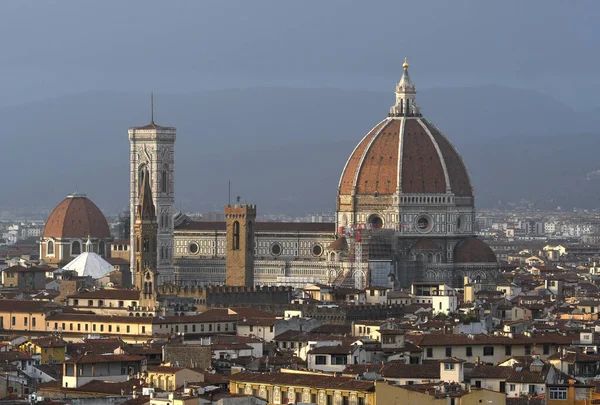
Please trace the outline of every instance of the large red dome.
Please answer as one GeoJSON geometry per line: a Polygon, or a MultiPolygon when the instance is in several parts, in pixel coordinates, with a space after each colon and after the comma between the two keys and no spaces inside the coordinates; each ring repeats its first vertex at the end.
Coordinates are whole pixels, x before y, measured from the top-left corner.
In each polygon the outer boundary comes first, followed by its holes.
{"type": "Polygon", "coordinates": [[[43,237],[60,238],[86,238],[89,236],[93,238],[108,238],[111,236],[107,220],[98,207],[84,195],[78,194],[70,195],[59,204],[56,207],[49,216],[44,229],[43,237]]]}
{"type": "Polygon", "coordinates": [[[376,196],[412,194],[434,194],[438,195],[443,194],[459,197],[472,197],[473,193],[467,170],[459,154],[446,137],[433,125],[422,117],[421,113],[415,102],[416,89],[408,74],[408,64],[405,60],[403,76],[396,87],[396,102],[390,109],[389,116],[374,127],[358,144],[348,160],[340,178],[339,196],[376,196]]]}
{"type": "Polygon", "coordinates": [[[434,126],[422,117],[401,118],[391,117],[382,121],[365,136],[357,146],[348,160],[340,179],[339,190],[340,195],[390,195],[399,191],[403,194],[411,193],[420,194],[434,193],[439,194],[452,193],[456,196],[473,196],[472,189],[466,168],[459,154],[445,136],[434,126]]]}

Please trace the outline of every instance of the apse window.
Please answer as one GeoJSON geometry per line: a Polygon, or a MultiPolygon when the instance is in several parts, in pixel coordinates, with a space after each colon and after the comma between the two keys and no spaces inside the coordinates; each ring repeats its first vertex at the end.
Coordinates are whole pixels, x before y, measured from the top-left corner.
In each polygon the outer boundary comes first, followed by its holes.
{"type": "Polygon", "coordinates": [[[192,254],[197,254],[199,251],[199,245],[196,243],[191,243],[188,248],[189,252],[192,254]]]}
{"type": "Polygon", "coordinates": [[[276,256],[281,254],[282,250],[282,248],[280,244],[276,243],[271,246],[271,253],[276,256]]]}
{"type": "Polygon", "coordinates": [[[321,256],[323,252],[323,250],[322,246],[317,244],[318,245],[314,245],[312,249],[312,252],[314,256],[321,256]]]}

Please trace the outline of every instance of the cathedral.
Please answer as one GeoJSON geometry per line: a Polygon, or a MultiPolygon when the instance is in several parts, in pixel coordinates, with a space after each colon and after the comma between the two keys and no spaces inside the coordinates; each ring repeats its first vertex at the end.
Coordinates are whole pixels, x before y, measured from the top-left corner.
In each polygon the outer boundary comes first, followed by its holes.
{"type": "MultiPolygon", "coordinates": [[[[409,286],[412,280],[442,282],[461,288],[465,278],[492,286],[498,274],[498,263],[492,249],[475,236],[475,198],[468,172],[460,155],[443,133],[423,116],[416,102],[416,88],[409,76],[406,60],[402,77],[395,90],[395,101],[388,114],[357,144],[342,170],[337,190],[336,223],[295,223],[255,222],[256,206],[226,207],[226,222],[192,221],[182,213],[174,214],[174,158],[175,128],[158,126],[152,120],[151,125],[129,128],[131,189],[130,196],[132,218],[137,218],[138,202],[146,184],[154,191],[153,202],[156,212],[156,244],[146,253],[155,259],[159,284],[173,284],[181,286],[198,286],[223,284],[228,280],[231,284],[303,287],[310,282],[342,286],[409,286]],[[240,263],[240,272],[233,275],[226,272],[226,262],[232,254],[240,263]],[[243,221],[230,221],[244,209],[243,221]],[[243,253],[231,249],[237,243],[243,253]],[[254,270],[248,272],[249,262],[254,270]]],[[[136,250],[132,248],[132,269],[139,263],[136,250]]],[[[132,246],[136,246],[136,223],[132,222],[132,246]]]]}

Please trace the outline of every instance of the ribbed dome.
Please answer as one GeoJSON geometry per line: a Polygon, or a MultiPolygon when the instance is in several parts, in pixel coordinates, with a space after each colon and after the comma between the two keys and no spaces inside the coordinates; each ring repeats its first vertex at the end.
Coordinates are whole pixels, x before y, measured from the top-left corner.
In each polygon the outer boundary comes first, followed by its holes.
{"type": "Polygon", "coordinates": [[[452,193],[457,196],[472,196],[472,188],[466,168],[461,158],[448,139],[429,122],[420,117],[402,118],[391,117],[382,121],[362,139],[349,158],[340,180],[339,189],[341,195],[392,195],[398,190],[403,194],[412,193],[452,193]]]}
{"type": "Polygon", "coordinates": [[[97,206],[83,194],[73,194],[64,199],[52,212],[48,218],[43,233],[43,237],[64,238],[86,238],[89,236],[93,238],[108,238],[111,236],[108,224],[105,217],[97,206]]]}
{"type": "Polygon", "coordinates": [[[497,262],[496,256],[492,249],[484,242],[474,237],[466,239],[457,245],[454,251],[454,263],[493,263],[497,262]]]}
{"type": "Polygon", "coordinates": [[[396,103],[391,107],[389,116],[374,127],[358,144],[348,160],[340,178],[339,195],[391,195],[397,192],[404,194],[452,193],[456,196],[473,197],[472,188],[466,168],[457,151],[445,136],[433,125],[423,118],[415,100],[416,90],[408,74],[408,63],[405,61],[403,75],[396,87],[396,103]]]}

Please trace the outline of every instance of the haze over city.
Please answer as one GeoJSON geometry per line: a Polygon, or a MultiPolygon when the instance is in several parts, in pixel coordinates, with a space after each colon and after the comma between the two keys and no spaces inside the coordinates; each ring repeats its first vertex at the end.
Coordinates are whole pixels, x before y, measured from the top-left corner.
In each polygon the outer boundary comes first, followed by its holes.
{"type": "Polygon", "coordinates": [[[465,1],[405,3],[394,1],[348,3],[343,1],[281,3],[277,1],[185,2],[169,3],[150,1],[80,3],[75,1],[44,3],[16,1],[3,3],[0,31],[4,39],[0,99],[5,147],[19,152],[4,155],[4,168],[19,167],[4,179],[6,191],[0,198],[0,208],[51,208],[65,195],[76,190],[90,194],[101,207],[110,212],[125,210],[128,181],[126,128],[149,122],[149,93],[156,92],[156,123],[178,127],[178,180],[196,187],[176,187],[177,201],[182,210],[215,210],[226,200],[228,179],[232,181],[234,194],[259,203],[263,212],[299,215],[317,211],[332,211],[340,172],[351,149],[392,104],[394,84],[401,78],[403,57],[409,57],[420,105],[431,121],[442,128],[463,154],[482,207],[495,207],[501,202],[526,200],[536,202],[541,208],[572,207],[593,208],[600,198],[596,182],[586,182],[586,174],[597,169],[593,151],[598,122],[596,89],[600,82],[595,70],[599,56],[595,49],[597,2],[578,2],[568,5],[559,1],[483,3],[465,1]],[[542,185],[550,176],[562,186],[551,193],[542,185]],[[226,159],[230,161],[211,176],[203,176],[226,159]],[[487,155],[490,149],[502,150],[502,154],[487,155]]]}

